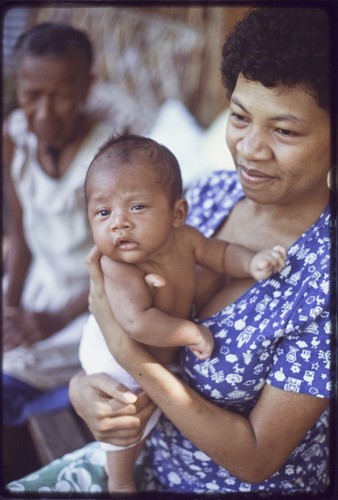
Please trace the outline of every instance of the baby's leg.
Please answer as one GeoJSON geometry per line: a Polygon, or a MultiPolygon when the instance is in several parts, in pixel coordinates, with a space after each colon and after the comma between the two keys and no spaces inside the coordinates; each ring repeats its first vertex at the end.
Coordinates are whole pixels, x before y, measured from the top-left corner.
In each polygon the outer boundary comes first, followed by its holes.
{"type": "Polygon", "coordinates": [[[135,463],[138,456],[144,445],[144,441],[142,441],[133,446],[125,449],[107,452],[107,461],[106,470],[108,477],[108,489],[110,493],[120,492],[133,493],[137,492],[135,481],[135,463]]]}

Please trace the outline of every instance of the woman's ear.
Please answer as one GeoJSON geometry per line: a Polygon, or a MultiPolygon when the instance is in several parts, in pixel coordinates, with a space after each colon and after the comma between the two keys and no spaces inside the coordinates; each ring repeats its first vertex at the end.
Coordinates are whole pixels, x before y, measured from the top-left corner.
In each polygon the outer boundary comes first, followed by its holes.
{"type": "Polygon", "coordinates": [[[188,212],[188,208],[189,208],[187,200],[185,198],[181,198],[175,202],[174,208],[173,227],[176,228],[183,226],[185,224],[188,212]]]}

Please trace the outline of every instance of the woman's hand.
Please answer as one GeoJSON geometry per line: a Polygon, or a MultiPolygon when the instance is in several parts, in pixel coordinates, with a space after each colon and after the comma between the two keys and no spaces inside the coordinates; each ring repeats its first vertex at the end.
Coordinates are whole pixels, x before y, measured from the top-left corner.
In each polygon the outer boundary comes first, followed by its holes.
{"type": "Polygon", "coordinates": [[[16,347],[26,347],[36,342],[50,337],[63,328],[77,317],[87,311],[88,307],[88,289],[84,289],[79,295],[68,301],[64,307],[52,312],[48,311],[35,312],[25,310],[20,307],[15,307],[7,303],[5,298],[3,306],[3,342],[4,350],[7,351],[16,347]]]}
{"type": "Polygon", "coordinates": [[[91,375],[86,375],[83,371],[73,377],[70,382],[69,389],[69,396],[74,407],[79,416],[84,420],[96,439],[102,441],[121,446],[127,446],[137,442],[141,438],[145,426],[151,414],[153,413],[155,406],[149,398],[144,392],[138,394],[137,396],[113,380],[107,375],[102,373],[91,375]]]}

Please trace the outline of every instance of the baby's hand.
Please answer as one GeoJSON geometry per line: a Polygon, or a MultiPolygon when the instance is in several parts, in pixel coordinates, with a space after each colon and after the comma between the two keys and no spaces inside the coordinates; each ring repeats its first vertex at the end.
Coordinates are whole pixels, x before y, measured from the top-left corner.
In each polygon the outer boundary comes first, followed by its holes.
{"type": "Polygon", "coordinates": [[[191,351],[197,358],[201,360],[206,359],[210,357],[213,351],[214,347],[214,341],[213,336],[211,332],[208,328],[203,325],[196,325],[201,333],[201,341],[193,345],[188,346],[191,351]]]}
{"type": "Polygon", "coordinates": [[[251,259],[250,266],[250,273],[254,279],[259,280],[266,279],[273,273],[277,271],[281,271],[285,265],[285,262],[287,254],[287,250],[283,247],[278,244],[271,249],[264,250],[259,252],[251,259]]]}

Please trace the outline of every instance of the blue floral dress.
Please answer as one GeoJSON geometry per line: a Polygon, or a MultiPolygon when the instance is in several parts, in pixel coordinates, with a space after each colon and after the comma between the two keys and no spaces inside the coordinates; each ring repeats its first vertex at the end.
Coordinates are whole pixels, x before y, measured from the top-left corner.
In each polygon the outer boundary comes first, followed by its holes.
{"type": "MultiPolygon", "coordinates": [[[[186,349],[182,375],[187,384],[196,390],[208,400],[223,408],[247,416],[255,405],[266,383],[285,391],[291,391],[329,399],[331,388],[330,365],[330,351],[332,320],[329,313],[330,291],[330,212],[328,207],[314,225],[290,247],[285,268],[268,279],[259,281],[236,301],[202,322],[212,330],[215,340],[215,349],[211,358],[203,361],[197,360],[190,350],[186,349]]],[[[148,441],[148,452],[151,462],[151,473],[156,489],[180,492],[208,493],[245,492],[255,491],[316,492],[325,490],[328,485],[329,425],[329,416],[327,410],[289,458],[284,467],[267,480],[255,485],[244,483],[219,466],[183,436],[164,415],[148,441]]],[[[236,172],[222,171],[197,184],[187,195],[191,209],[189,222],[208,236],[213,235],[234,206],[243,196],[236,172]]]]}

